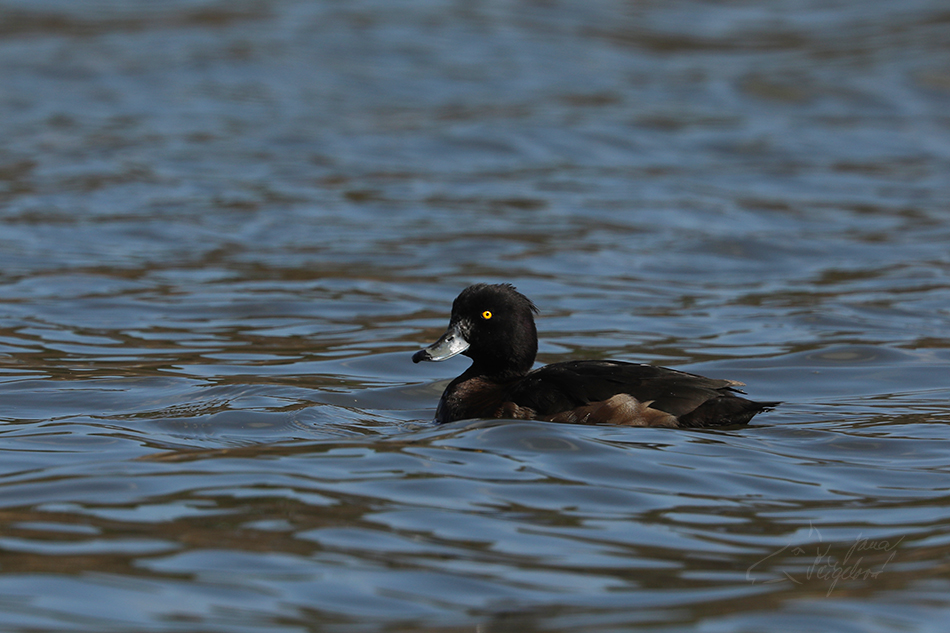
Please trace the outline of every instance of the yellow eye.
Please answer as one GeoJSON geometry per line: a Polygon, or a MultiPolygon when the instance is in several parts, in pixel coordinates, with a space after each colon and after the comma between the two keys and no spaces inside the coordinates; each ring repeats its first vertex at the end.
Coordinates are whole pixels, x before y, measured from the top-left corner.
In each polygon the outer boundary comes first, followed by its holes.
{"type": "Polygon", "coordinates": [[[483,312],[482,311],[481,315],[483,319],[487,320],[492,318],[492,312],[487,310],[483,312]]]}

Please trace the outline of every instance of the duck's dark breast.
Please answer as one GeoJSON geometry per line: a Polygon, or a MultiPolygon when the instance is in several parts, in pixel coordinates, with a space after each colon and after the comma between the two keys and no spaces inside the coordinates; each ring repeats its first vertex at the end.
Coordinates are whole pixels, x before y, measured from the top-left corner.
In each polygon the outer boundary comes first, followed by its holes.
{"type": "MultiPolygon", "coordinates": [[[[514,417],[502,414],[502,411],[509,385],[492,381],[480,376],[469,377],[464,374],[448,385],[439,403],[436,413],[436,420],[441,423],[464,419],[514,417]]],[[[521,415],[516,419],[532,419],[531,416],[521,415]]]]}

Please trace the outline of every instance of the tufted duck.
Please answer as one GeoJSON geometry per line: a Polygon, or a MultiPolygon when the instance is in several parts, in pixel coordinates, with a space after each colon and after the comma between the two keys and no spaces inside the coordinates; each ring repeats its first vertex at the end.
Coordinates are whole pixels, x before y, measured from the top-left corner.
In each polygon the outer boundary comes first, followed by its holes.
{"type": "Polygon", "coordinates": [[[437,342],[413,355],[413,361],[441,361],[462,353],[472,359],[472,365],[446,387],[436,410],[436,422],[443,423],[462,419],[483,418],[529,419],[584,424],[606,424],[665,427],[707,427],[744,424],[759,412],[777,406],[778,402],[756,402],[735,395],[742,383],[730,380],[712,379],[667,368],[625,362],[592,360],[560,362],[531,371],[537,352],[537,334],[533,315],[539,311],[533,303],[509,284],[475,284],[465,289],[454,301],[448,330],[437,342]]]}

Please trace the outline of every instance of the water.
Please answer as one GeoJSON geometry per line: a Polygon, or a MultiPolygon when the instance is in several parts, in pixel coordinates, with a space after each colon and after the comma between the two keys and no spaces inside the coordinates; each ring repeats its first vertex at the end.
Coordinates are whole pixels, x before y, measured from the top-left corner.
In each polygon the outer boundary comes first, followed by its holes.
{"type": "Polygon", "coordinates": [[[12,631],[762,631],[943,631],[949,611],[950,421],[950,15],[946,2],[406,2],[1,0],[0,25],[0,629],[12,631]],[[541,362],[598,357],[651,362],[746,382],[751,398],[786,402],[742,429],[710,431],[584,427],[536,422],[429,423],[442,388],[467,361],[412,365],[410,354],[442,332],[453,296],[475,281],[512,281],[540,306],[541,362]]]}

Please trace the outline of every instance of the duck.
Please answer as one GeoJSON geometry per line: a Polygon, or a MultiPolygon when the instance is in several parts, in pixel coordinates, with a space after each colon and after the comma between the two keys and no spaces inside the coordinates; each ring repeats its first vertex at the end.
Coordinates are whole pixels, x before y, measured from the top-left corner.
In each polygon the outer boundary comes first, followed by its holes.
{"type": "Polygon", "coordinates": [[[434,414],[437,424],[470,419],[533,420],[574,424],[680,428],[719,427],[747,424],[756,414],[776,407],[780,402],[758,402],[742,397],[744,383],[733,380],[715,379],[659,366],[611,360],[578,360],[559,362],[533,369],[537,354],[538,338],[534,316],[540,312],[534,303],[510,284],[475,284],[464,289],[453,302],[448,328],[436,342],[412,355],[413,362],[446,360],[460,354],[470,357],[471,366],[446,386],[434,414]]]}

